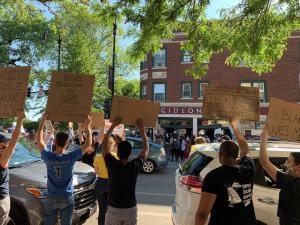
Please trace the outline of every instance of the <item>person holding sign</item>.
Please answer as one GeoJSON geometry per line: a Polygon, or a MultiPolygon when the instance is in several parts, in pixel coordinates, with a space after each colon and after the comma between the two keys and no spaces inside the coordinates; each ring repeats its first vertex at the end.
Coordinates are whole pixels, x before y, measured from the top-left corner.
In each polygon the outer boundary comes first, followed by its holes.
{"type": "Polygon", "coordinates": [[[288,173],[281,172],[269,159],[267,151],[267,141],[269,137],[268,134],[267,127],[265,127],[261,135],[261,139],[260,154],[259,159],[262,166],[272,179],[276,182],[277,186],[281,189],[279,197],[278,212],[278,216],[280,219],[280,225],[300,225],[300,204],[299,206],[300,198],[300,152],[292,152],[288,158],[285,164],[286,168],[288,169],[288,173]]]}
{"type": "Polygon", "coordinates": [[[103,142],[103,150],[102,152],[108,172],[109,186],[108,208],[105,220],[105,225],[119,225],[123,224],[132,225],[137,225],[137,204],[135,195],[135,191],[138,174],[141,170],[144,162],[147,158],[149,150],[149,147],[144,127],[143,120],[139,119],[137,121],[137,126],[139,127],[143,142],[143,149],[138,157],[130,161],[128,159],[131,154],[132,148],[131,144],[127,141],[120,142],[117,147],[117,151],[118,161],[110,152],[108,142],[113,129],[121,123],[121,119],[117,117],[107,132],[103,142]]]}
{"type": "Polygon", "coordinates": [[[59,212],[62,225],[71,225],[73,212],[75,206],[73,192],[74,191],[73,184],[73,170],[75,162],[81,158],[90,148],[92,142],[91,127],[91,119],[88,115],[85,122],[87,129],[87,139],[85,144],[81,146],[81,149],[78,149],[66,154],[65,152],[69,142],[69,135],[63,132],[57,133],[55,139],[55,149],[54,153],[46,150],[47,148],[43,138],[43,130],[47,117],[46,113],[41,119],[38,131],[38,145],[42,158],[46,164],[47,170],[47,197],[45,203],[45,225],[55,225],[57,218],[59,212]]]}
{"type": "Polygon", "coordinates": [[[237,138],[238,145],[232,141],[225,141],[220,145],[219,156],[219,160],[222,165],[208,173],[204,179],[202,187],[201,198],[195,218],[195,225],[205,225],[209,215],[211,213],[209,225],[257,225],[252,199],[252,194],[255,175],[255,165],[253,159],[248,156],[249,148],[244,136],[240,132],[238,128],[238,120],[232,119],[231,125],[237,138]],[[237,163],[237,159],[240,152],[240,161],[237,163]]]}
{"type": "Polygon", "coordinates": [[[8,167],[10,159],[15,150],[18,141],[21,134],[22,125],[24,118],[25,120],[25,115],[23,111],[18,114],[16,126],[12,134],[12,135],[11,139],[9,139],[0,133],[0,225],[4,225],[5,224],[9,214],[10,208],[9,185],[9,174],[8,167]]]}

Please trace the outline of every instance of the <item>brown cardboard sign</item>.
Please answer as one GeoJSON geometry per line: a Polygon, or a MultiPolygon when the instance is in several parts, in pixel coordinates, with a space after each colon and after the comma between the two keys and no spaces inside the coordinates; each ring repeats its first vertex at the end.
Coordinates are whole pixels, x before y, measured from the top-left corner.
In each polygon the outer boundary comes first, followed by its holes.
{"type": "Polygon", "coordinates": [[[131,125],[135,126],[136,124],[137,119],[141,118],[144,122],[144,126],[147,127],[155,127],[156,125],[157,118],[160,110],[160,105],[159,103],[155,103],[148,101],[140,100],[127,97],[119,96],[114,96],[113,98],[111,111],[110,116],[110,121],[111,121],[119,115],[122,119],[122,123],[125,125],[131,125]]]}
{"type": "Polygon", "coordinates": [[[0,68],[0,118],[16,117],[20,111],[24,110],[27,90],[28,86],[28,81],[31,67],[6,67],[4,68],[0,68]]]}
{"type": "Polygon", "coordinates": [[[102,128],[103,130],[105,123],[104,118],[104,114],[101,112],[93,112],[91,113],[92,119],[92,129],[97,129],[102,128]]]}
{"type": "Polygon", "coordinates": [[[274,98],[270,98],[269,110],[267,120],[267,124],[268,132],[270,136],[275,136],[287,140],[300,142],[300,104],[291,103],[280,99],[274,98]]]}
{"type": "Polygon", "coordinates": [[[83,123],[90,112],[92,102],[93,88],[95,76],[89,75],[81,75],[68,72],[60,72],[54,71],[52,75],[46,111],[49,120],[56,121],[68,122],[70,121],[83,123]]]}
{"type": "Polygon", "coordinates": [[[223,86],[217,86],[205,85],[204,89],[203,108],[203,118],[208,119],[225,119],[229,120],[235,118],[245,121],[260,121],[260,115],[259,111],[260,107],[259,92],[258,88],[239,87],[223,86]]]}

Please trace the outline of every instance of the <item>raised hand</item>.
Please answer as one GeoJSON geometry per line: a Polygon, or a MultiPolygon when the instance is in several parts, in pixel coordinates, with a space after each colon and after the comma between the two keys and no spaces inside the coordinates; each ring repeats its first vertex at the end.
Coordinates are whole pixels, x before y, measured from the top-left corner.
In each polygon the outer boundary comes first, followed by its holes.
{"type": "Polygon", "coordinates": [[[269,136],[266,124],[265,126],[262,133],[261,134],[261,140],[265,141],[269,139],[269,136]]]}
{"type": "Polygon", "coordinates": [[[112,120],[112,125],[110,126],[115,127],[116,127],[122,123],[122,118],[120,116],[116,116],[118,117],[114,118],[113,122],[112,120]]]}
{"type": "Polygon", "coordinates": [[[233,118],[232,120],[231,118],[230,124],[232,128],[238,128],[239,120],[235,118],[233,118]]]}
{"type": "Polygon", "coordinates": [[[18,113],[17,119],[17,123],[18,122],[22,123],[23,121],[26,117],[26,116],[23,110],[22,111],[18,113]]]}
{"type": "Polygon", "coordinates": [[[144,130],[144,124],[143,120],[139,118],[136,122],[137,125],[140,130],[144,130]]]}

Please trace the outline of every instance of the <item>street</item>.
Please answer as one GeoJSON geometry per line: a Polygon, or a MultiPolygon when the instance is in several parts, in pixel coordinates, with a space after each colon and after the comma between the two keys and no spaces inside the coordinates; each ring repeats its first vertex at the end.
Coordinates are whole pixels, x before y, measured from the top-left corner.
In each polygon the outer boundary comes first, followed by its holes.
{"type": "MultiPolygon", "coordinates": [[[[137,184],[136,193],[138,205],[138,225],[172,225],[171,214],[171,206],[175,196],[175,183],[174,179],[175,175],[175,172],[178,167],[178,163],[173,162],[169,162],[168,168],[157,171],[150,175],[142,174],[139,175],[137,184]]],[[[84,224],[87,225],[96,225],[97,223],[98,211],[84,224]]]]}

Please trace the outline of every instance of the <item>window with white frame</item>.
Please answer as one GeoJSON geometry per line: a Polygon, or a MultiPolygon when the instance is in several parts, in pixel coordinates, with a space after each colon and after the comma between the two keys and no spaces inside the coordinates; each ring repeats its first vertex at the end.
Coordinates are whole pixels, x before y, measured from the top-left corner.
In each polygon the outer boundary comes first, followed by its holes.
{"type": "Polygon", "coordinates": [[[166,67],[166,49],[161,49],[161,50],[155,53],[154,52],[153,59],[153,68],[162,68],[166,67]]]}
{"type": "Polygon", "coordinates": [[[147,95],[147,85],[143,85],[142,88],[141,93],[142,91],[142,99],[144,99],[147,95]]]}
{"type": "Polygon", "coordinates": [[[208,82],[201,82],[203,81],[199,82],[199,98],[203,98],[203,91],[205,86],[208,85],[208,82]]]}
{"type": "Polygon", "coordinates": [[[192,83],[190,82],[183,82],[182,85],[182,90],[181,97],[184,98],[191,98],[192,96],[192,83]]]}
{"type": "Polygon", "coordinates": [[[260,101],[263,102],[267,102],[266,84],[266,82],[264,81],[243,81],[242,83],[241,81],[241,86],[246,87],[257,87],[259,89],[260,101]]]}
{"type": "Polygon", "coordinates": [[[165,84],[154,84],[153,87],[153,101],[156,102],[165,102],[165,84]]]}
{"type": "Polygon", "coordinates": [[[192,56],[192,52],[188,50],[182,50],[181,55],[181,62],[191,62],[193,61],[192,56]]]}

